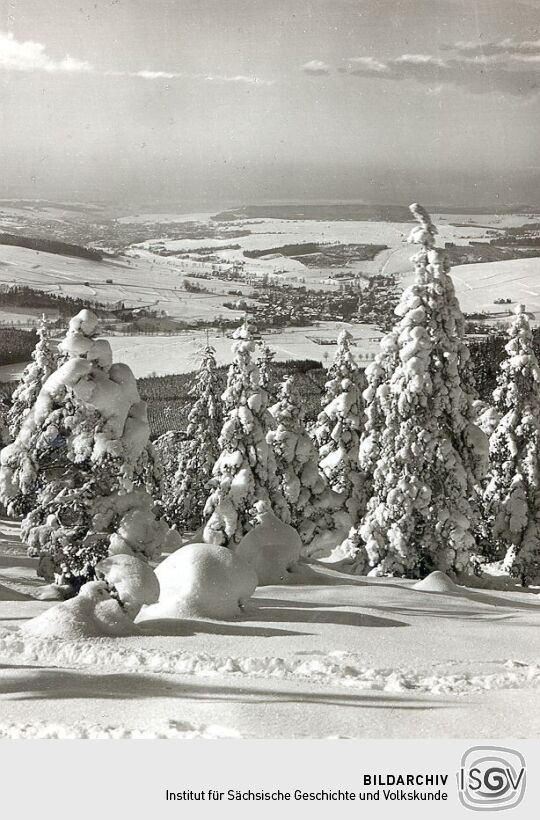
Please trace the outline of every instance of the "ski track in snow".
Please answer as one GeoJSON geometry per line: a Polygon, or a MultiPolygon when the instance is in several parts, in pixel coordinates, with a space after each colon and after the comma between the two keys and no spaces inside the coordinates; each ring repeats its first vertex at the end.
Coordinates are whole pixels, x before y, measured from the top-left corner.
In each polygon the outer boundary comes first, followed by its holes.
{"type": "Polygon", "coordinates": [[[86,739],[93,740],[110,739],[115,740],[138,739],[142,740],[155,739],[234,739],[242,737],[236,730],[216,725],[195,725],[187,722],[169,721],[162,729],[155,731],[143,729],[128,729],[122,726],[93,724],[86,722],[82,722],[72,725],[45,722],[31,723],[0,723],[0,740],[7,739],[86,739]]]}
{"type": "Polygon", "coordinates": [[[2,629],[0,633],[0,660],[46,664],[60,667],[79,668],[116,672],[191,675],[202,677],[229,676],[251,678],[298,679],[321,685],[336,685],[353,689],[404,693],[409,692],[443,695],[469,695],[501,689],[540,688],[540,665],[526,663],[516,660],[497,660],[485,665],[494,667],[496,671],[482,672],[458,671],[453,674],[417,669],[368,668],[361,665],[360,656],[342,651],[330,652],[327,656],[314,658],[248,657],[218,656],[202,653],[152,651],[123,647],[114,641],[103,639],[76,641],[29,638],[15,631],[2,629]]]}

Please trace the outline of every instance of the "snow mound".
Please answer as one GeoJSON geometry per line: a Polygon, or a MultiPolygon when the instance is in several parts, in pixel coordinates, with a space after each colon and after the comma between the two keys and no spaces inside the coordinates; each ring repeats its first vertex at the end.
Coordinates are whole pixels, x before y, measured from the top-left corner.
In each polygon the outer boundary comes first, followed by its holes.
{"type": "Polygon", "coordinates": [[[115,532],[111,536],[109,542],[109,556],[120,555],[129,555],[149,560],[156,559],[172,533],[164,520],[156,518],[153,500],[147,492],[139,488],[126,493],[119,493],[97,499],[93,504],[94,517],[92,521],[95,530],[106,529],[110,522],[121,516],[115,532]]]}
{"type": "Polygon", "coordinates": [[[161,591],[158,603],[144,608],[140,614],[139,620],[162,618],[200,618],[229,619],[241,616],[245,604],[256,589],[257,577],[254,570],[231,550],[217,545],[200,543],[186,545],[165,559],[156,569],[161,591]]]}
{"type": "Polygon", "coordinates": [[[69,598],[73,597],[74,591],[72,586],[65,584],[60,584],[50,583],[41,586],[32,591],[32,597],[37,600],[46,601],[64,601],[69,598]]]}
{"type": "Polygon", "coordinates": [[[459,588],[450,577],[441,571],[434,571],[423,579],[414,584],[413,588],[418,590],[430,592],[456,592],[459,588]]]}
{"type": "Polygon", "coordinates": [[[71,725],[44,722],[27,724],[18,723],[0,724],[0,739],[88,739],[92,740],[109,739],[115,740],[136,739],[192,739],[196,738],[213,739],[226,739],[241,738],[240,733],[235,730],[217,725],[196,725],[182,721],[168,721],[167,725],[156,731],[145,729],[131,729],[121,726],[102,725],[82,722],[71,725]]]}
{"type": "Polygon", "coordinates": [[[120,554],[111,556],[101,561],[96,567],[96,576],[106,581],[108,585],[114,587],[125,610],[129,617],[134,619],[144,605],[149,605],[158,601],[160,589],[159,582],[153,569],[143,561],[131,555],[120,554]]]}
{"type": "Polygon", "coordinates": [[[294,570],[299,559],[303,546],[300,536],[294,528],[284,523],[269,510],[265,510],[259,514],[259,524],[249,531],[235,548],[235,554],[253,567],[257,575],[259,585],[270,585],[286,583],[291,580],[291,574],[294,570]]]}
{"type": "Polygon", "coordinates": [[[75,640],[92,637],[115,636],[136,634],[136,629],[118,602],[110,596],[107,586],[103,581],[93,581],[82,586],[79,595],[74,598],[56,605],[37,616],[21,627],[21,633],[32,638],[75,640]]]}

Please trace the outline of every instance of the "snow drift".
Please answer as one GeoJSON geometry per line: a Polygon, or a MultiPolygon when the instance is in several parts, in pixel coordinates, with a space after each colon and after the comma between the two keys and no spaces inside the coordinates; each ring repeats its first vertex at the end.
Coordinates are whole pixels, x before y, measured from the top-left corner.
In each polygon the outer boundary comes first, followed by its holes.
{"type": "Polygon", "coordinates": [[[257,576],[252,567],[227,548],[212,544],[197,543],[184,546],[164,560],[155,570],[161,589],[158,603],[144,608],[140,614],[138,621],[161,618],[210,618],[227,620],[240,616],[257,585],[257,576]]]}

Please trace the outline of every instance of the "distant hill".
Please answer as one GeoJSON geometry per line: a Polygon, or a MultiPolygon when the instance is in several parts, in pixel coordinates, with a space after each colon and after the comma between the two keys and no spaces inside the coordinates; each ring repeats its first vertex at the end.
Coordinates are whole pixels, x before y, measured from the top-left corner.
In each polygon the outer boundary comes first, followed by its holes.
{"type": "Polygon", "coordinates": [[[221,212],[212,217],[213,221],[225,222],[229,221],[261,218],[272,219],[299,220],[339,221],[371,221],[410,222],[414,221],[408,207],[388,205],[379,206],[359,204],[330,204],[318,205],[303,204],[301,205],[268,205],[248,206],[221,212]]]}
{"type": "MultiPolygon", "coordinates": [[[[250,219],[317,220],[324,221],[361,221],[414,222],[408,206],[352,203],[303,204],[278,204],[241,206],[217,213],[212,219],[219,222],[250,219]]],[[[466,206],[427,205],[428,209],[432,214],[465,214],[469,215],[494,213],[492,208],[477,208],[466,206]]],[[[528,206],[496,209],[498,214],[533,213],[537,211],[528,206]]]]}

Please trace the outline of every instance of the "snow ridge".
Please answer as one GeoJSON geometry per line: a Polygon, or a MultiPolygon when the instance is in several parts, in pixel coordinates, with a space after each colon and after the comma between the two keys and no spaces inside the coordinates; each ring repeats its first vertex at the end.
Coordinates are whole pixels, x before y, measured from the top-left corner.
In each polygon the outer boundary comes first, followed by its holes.
{"type": "Polygon", "coordinates": [[[77,641],[29,638],[17,632],[0,629],[0,659],[44,663],[52,665],[120,672],[190,675],[208,677],[233,675],[240,677],[308,680],[315,684],[341,686],[354,689],[390,692],[418,692],[449,695],[468,695],[503,689],[540,688],[540,665],[516,660],[495,660],[488,665],[485,672],[473,672],[461,669],[453,674],[433,668],[426,670],[412,668],[394,669],[379,669],[362,666],[360,655],[342,651],[334,651],[323,657],[248,657],[216,656],[206,653],[172,652],[138,649],[105,639],[77,641]]]}
{"type": "Polygon", "coordinates": [[[128,729],[122,726],[103,725],[81,722],[72,725],[42,722],[29,724],[20,723],[0,724],[0,739],[86,739],[93,740],[110,739],[115,740],[138,739],[142,740],[153,739],[192,739],[196,738],[213,739],[232,739],[242,737],[236,730],[216,725],[194,725],[187,722],[169,721],[163,729],[156,731],[145,729],[128,729]]]}

